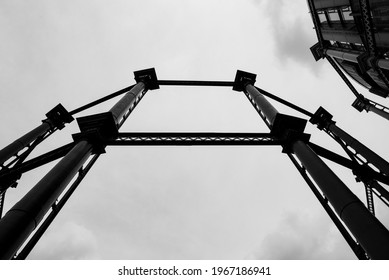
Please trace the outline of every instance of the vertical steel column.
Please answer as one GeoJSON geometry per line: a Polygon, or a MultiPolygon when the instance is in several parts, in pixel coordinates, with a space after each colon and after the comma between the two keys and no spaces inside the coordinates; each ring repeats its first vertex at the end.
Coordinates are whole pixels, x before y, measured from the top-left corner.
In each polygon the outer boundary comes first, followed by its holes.
{"type": "MultiPolygon", "coordinates": [[[[0,221],[0,259],[11,259],[19,248],[23,244],[55,202],[59,195],[63,192],[67,185],[80,169],[92,153],[93,145],[87,140],[80,140],[74,147],[49,173],[45,176],[17,203],[12,207],[0,221]]],[[[115,121],[118,127],[122,123],[120,118],[123,118],[139,96],[144,93],[145,87],[144,82],[140,82],[134,87],[110,110],[115,117],[115,121]]]]}
{"type": "MultiPolygon", "coordinates": [[[[377,218],[372,215],[364,205],[332,171],[307,144],[300,140],[295,140],[291,146],[292,150],[305,167],[333,207],[336,212],[369,256],[373,259],[389,259],[389,232],[381,223],[377,218]]],[[[248,83],[244,88],[246,91],[256,103],[259,108],[272,125],[278,112],[252,84],[248,83]]]]}

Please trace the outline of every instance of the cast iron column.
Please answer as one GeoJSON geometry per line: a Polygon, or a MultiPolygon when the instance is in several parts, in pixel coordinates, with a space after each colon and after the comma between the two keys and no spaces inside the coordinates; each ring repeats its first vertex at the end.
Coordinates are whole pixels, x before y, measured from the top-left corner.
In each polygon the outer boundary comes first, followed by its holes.
{"type": "MultiPolygon", "coordinates": [[[[69,153],[45,176],[17,203],[12,207],[0,221],[0,259],[11,259],[36,227],[55,202],[56,200],[92,153],[94,146],[94,139],[86,139],[79,141],[69,153]]],[[[109,111],[114,117],[117,128],[123,123],[122,119],[140,96],[145,92],[145,85],[141,80],[109,111]]]]}
{"type": "Polygon", "coordinates": [[[51,110],[46,114],[47,118],[43,123],[23,136],[13,142],[7,146],[0,150],[0,165],[4,164],[10,158],[39,138],[42,137],[51,130],[57,128],[62,129],[65,123],[70,123],[74,119],[66,110],[61,104],[59,104],[51,110]]]}
{"type": "Polygon", "coordinates": [[[18,152],[26,147],[35,140],[40,137],[44,135],[51,129],[51,125],[47,122],[43,122],[42,124],[37,127],[16,140],[7,146],[0,150],[0,165],[4,164],[6,161],[18,153],[18,152]]]}
{"type": "Polygon", "coordinates": [[[364,157],[366,161],[372,164],[384,174],[389,176],[389,163],[380,156],[370,149],[336,125],[335,121],[332,120],[332,115],[322,107],[320,107],[313,116],[310,120],[310,122],[317,125],[319,129],[323,129],[332,136],[334,135],[344,142],[347,146],[351,147],[356,153],[364,157]]]}
{"type": "MultiPolygon", "coordinates": [[[[351,192],[348,188],[308,145],[301,140],[297,139],[292,141],[290,145],[291,150],[298,158],[317,184],[336,212],[366,252],[371,259],[389,259],[389,232],[376,217],[372,215],[356,195],[351,192]]],[[[255,102],[258,109],[265,117],[273,131],[273,126],[279,114],[277,111],[253,85],[255,82],[255,75],[240,71],[237,75],[236,82],[241,84],[240,86],[255,102]]],[[[239,88],[239,86],[235,86],[235,89],[239,88]]],[[[287,127],[282,128],[287,129],[287,127]]]]}

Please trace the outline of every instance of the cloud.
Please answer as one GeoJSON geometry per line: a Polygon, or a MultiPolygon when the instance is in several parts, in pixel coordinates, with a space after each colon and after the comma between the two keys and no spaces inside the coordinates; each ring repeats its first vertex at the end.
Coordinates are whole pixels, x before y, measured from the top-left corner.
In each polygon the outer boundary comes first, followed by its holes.
{"type": "Polygon", "coordinates": [[[293,260],[320,259],[354,259],[353,254],[334,226],[332,226],[330,221],[326,220],[307,214],[288,213],[274,231],[266,236],[262,241],[260,247],[248,258],[259,259],[293,260]]]}
{"type": "Polygon", "coordinates": [[[49,230],[43,237],[46,242],[39,242],[35,248],[31,253],[29,259],[40,259],[47,260],[51,259],[64,260],[99,259],[97,252],[97,240],[93,233],[89,229],[70,221],[60,225],[52,225],[60,227],[53,231],[49,230]],[[61,231],[61,235],[57,233],[61,231]]]}
{"type": "Polygon", "coordinates": [[[309,49],[313,45],[317,42],[316,35],[312,28],[313,24],[310,16],[308,12],[308,7],[305,7],[305,11],[301,12],[303,6],[290,1],[280,0],[281,1],[262,0],[253,1],[256,3],[267,20],[274,42],[274,48],[276,55],[280,62],[286,63],[293,61],[309,67],[313,70],[317,71],[320,64],[317,65],[309,49]]]}

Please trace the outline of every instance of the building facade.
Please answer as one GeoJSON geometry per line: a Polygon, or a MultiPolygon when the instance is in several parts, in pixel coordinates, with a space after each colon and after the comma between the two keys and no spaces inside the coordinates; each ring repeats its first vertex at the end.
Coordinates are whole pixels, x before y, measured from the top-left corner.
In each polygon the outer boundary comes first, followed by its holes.
{"type": "MultiPolygon", "coordinates": [[[[372,93],[385,98],[389,96],[389,0],[307,0],[310,11],[317,35],[319,41],[311,49],[316,61],[322,58],[327,58],[334,66],[346,73],[354,80],[366,88],[372,93]]],[[[357,104],[353,104],[355,108],[357,104]]]]}

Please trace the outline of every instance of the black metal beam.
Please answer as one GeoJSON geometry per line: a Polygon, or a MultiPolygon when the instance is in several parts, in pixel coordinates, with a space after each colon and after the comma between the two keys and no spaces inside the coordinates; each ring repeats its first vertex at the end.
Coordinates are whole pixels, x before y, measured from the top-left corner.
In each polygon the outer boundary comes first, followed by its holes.
{"type": "Polygon", "coordinates": [[[133,88],[134,86],[135,85],[130,85],[132,86],[127,87],[108,95],[104,97],[87,104],[71,111],[69,114],[72,115],[76,114],[84,110],[88,109],[101,103],[111,99],[127,92],[133,88]]]}
{"type": "Polygon", "coordinates": [[[119,146],[143,146],[141,145],[150,146],[160,145],[169,146],[184,146],[225,145],[280,145],[285,142],[268,133],[211,133],[207,132],[203,133],[195,132],[188,132],[184,133],[176,132],[134,132],[132,133],[120,133],[115,141],[108,141],[106,145],[119,146]]]}
{"type": "Polygon", "coordinates": [[[292,103],[276,96],[260,88],[256,87],[255,87],[260,93],[276,101],[293,109],[297,111],[310,117],[313,117],[314,115],[314,114],[292,103]]]}
{"type": "Polygon", "coordinates": [[[164,86],[209,86],[228,87],[233,87],[234,83],[235,82],[227,81],[197,81],[179,80],[158,80],[158,84],[164,86]]]}
{"type": "Polygon", "coordinates": [[[351,160],[337,154],[318,145],[311,142],[308,144],[312,149],[312,150],[316,152],[318,155],[330,160],[338,164],[348,168],[352,170],[353,169],[357,166],[351,160]]]}
{"type": "Polygon", "coordinates": [[[2,183],[7,181],[15,177],[19,177],[21,174],[36,168],[43,165],[60,158],[66,155],[73,147],[76,143],[70,143],[54,150],[27,161],[15,167],[8,170],[4,170],[4,171],[0,173],[0,191],[2,186],[2,183]]]}

